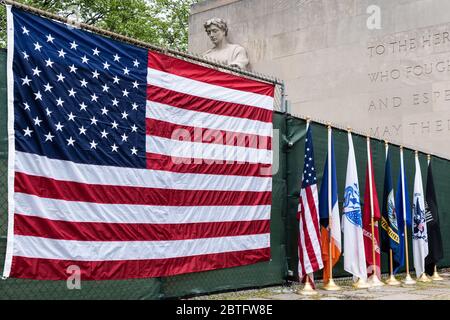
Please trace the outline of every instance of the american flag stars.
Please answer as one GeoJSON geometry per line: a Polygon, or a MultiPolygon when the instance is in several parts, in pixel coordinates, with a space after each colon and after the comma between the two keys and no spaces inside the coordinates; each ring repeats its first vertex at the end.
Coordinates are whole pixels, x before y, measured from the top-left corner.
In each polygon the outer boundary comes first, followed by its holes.
{"type": "MultiPolygon", "coordinates": [[[[66,39],[59,37],[56,30],[37,30],[19,26],[21,32],[16,36],[28,38],[21,42],[23,47],[15,53],[16,73],[20,75],[19,82],[24,98],[20,109],[22,113],[16,119],[16,126],[23,127],[15,133],[21,135],[24,143],[35,143],[37,138],[46,147],[60,145],[61,151],[47,151],[59,153],[60,157],[67,152],[80,152],[81,162],[87,158],[86,152],[99,152],[103,155],[113,153],[120,157],[116,160],[112,159],[109,164],[118,164],[117,161],[124,161],[128,164],[133,161],[131,157],[142,158],[137,166],[146,166],[141,162],[145,157],[145,121],[146,89],[145,85],[147,74],[145,56],[138,57],[127,52],[112,52],[106,48],[102,48],[101,41],[90,47],[79,39],[66,39]]],[[[39,145],[31,148],[40,149],[39,145]]]]}

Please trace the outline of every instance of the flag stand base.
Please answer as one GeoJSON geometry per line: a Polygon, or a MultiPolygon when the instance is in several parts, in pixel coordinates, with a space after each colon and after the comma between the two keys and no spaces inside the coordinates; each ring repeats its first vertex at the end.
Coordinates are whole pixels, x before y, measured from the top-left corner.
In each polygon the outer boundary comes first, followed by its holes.
{"type": "Polygon", "coordinates": [[[329,291],[338,291],[342,289],[342,288],[335,284],[334,280],[332,278],[324,285],[323,289],[329,291]]]}
{"type": "Polygon", "coordinates": [[[304,286],[302,290],[297,291],[298,294],[305,296],[311,296],[318,295],[318,293],[311,285],[309,281],[306,281],[304,286]]]}
{"type": "Polygon", "coordinates": [[[374,272],[369,278],[368,281],[369,286],[372,287],[379,287],[384,286],[384,284],[378,277],[374,272]]]}
{"type": "Polygon", "coordinates": [[[387,285],[396,286],[401,284],[401,282],[397,280],[393,274],[391,274],[389,278],[386,282],[387,285]]]}
{"type": "Polygon", "coordinates": [[[405,278],[402,282],[403,284],[408,285],[412,285],[416,284],[416,281],[412,279],[409,273],[408,272],[405,278]]]}
{"type": "Polygon", "coordinates": [[[431,280],[434,281],[443,281],[444,279],[439,275],[437,271],[434,271],[433,275],[431,276],[431,280]]]}
{"type": "Polygon", "coordinates": [[[356,289],[366,289],[370,287],[370,286],[364,279],[360,278],[359,278],[357,282],[353,283],[353,287],[356,289]]]}
{"type": "Polygon", "coordinates": [[[417,282],[429,282],[433,281],[425,274],[427,273],[422,273],[421,277],[417,279],[417,282]]]}

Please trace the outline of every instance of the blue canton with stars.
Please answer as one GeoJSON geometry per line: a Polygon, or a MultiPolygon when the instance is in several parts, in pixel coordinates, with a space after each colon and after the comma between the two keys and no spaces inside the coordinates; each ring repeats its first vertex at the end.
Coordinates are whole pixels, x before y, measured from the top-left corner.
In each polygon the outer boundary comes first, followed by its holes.
{"type": "Polygon", "coordinates": [[[302,188],[305,188],[309,186],[313,185],[317,183],[316,172],[314,162],[314,155],[311,126],[309,124],[306,136],[305,145],[305,156],[303,173],[302,188]]]}
{"type": "Polygon", "coordinates": [[[13,8],[14,22],[14,58],[13,62],[14,84],[14,105],[16,150],[46,156],[53,159],[69,160],[78,163],[139,168],[146,168],[145,136],[146,132],[145,122],[147,69],[147,50],[136,47],[53,21],[13,8]]]}

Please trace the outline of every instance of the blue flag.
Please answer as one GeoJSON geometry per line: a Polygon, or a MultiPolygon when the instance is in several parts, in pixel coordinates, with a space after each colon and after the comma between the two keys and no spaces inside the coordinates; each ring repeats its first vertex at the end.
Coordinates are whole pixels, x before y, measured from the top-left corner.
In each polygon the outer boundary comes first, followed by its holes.
{"type": "Polygon", "coordinates": [[[390,161],[390,152],[387,151],[385,167],[385,173],[384,188],[382,212],[381,225],[381,230],[380,234],[381,238],[381,247],[382,251],[388,253],[392,250],[393,265],[399,266],[402,264],[403,248],[400,241],[400,234],[398,224],[397,212],[395,203],[390,161]]]}
{"type": "Polygon", "coordinates": [[[328,131],[328,148],[327,159],[324,170],[322,182],[319,195],[319,208],[321,227],[321,234],[322,256],[324,264],[323,279],[326,284],[331,274],[330,265],[330,254],[329,245],[331,241],[331,257],[332,265],[335,265],[339,259],[342,250],[341,245],[341,233],[339,209],[338,203],[337,188],[336,167],[334,153],[334,147],[331,128],[328,131]],[[330,179],[331,181],[331,208],[329,206],[329,187],[330,179]],[[331,179],[329,177],[329,167],[328,169],[329,160],[331,160],[331,174],[330,172],[331,179]],[[329,226],[329,219],[330,209],[331,209],[331,226],[329,226]]]}
{"type": "MultiPolygon", "coordinates": [[[[328,196],[328,157],[328,152],[327,157],[324,168],[322,181],[319,194],[319,203],[320,223],[324,228],[328,227],[329,219],[328,196]]],[[[332,183],[331,188],[331,199],[332,197],[331,205],[333,209],[337,205],[337,188],[336,167],[334,153],[334,144],[331,136],[331,179],[332,183]]]]}
{"type": "Polygon", "coordinates": [[[400,268],[404,266],[405,262],[405,256],[404,252],[405,244],[405,232],[404,234],[405,218],[406,216],[406,226],[411,228],[411,208],[410,204],[407,184],[406,177],[404,173],[404,167],[403,170],[404,188],[405,188],[404,192],[405,200],[404,198],[405,208],[403,206],[402,178],[402,168],[400,168],[397,190],[395,200],[395,205],[397,213],[397,221],[399,233],[400,242],[399,246],[400,248],[398,257],[394,261],[394,272],[395,274],[399,272],[400,268]]]}

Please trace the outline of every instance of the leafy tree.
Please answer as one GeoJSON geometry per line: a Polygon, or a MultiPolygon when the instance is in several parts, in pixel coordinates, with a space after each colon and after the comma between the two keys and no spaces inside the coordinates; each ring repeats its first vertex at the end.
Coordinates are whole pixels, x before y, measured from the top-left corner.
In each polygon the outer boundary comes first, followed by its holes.
{"type": "MultiPolygon", "coordinates": [[[[81,22],[101,28],[139,40],[184,51],[187,47],[188,37],[188,21],[190,5],[199,0],[62,0],[19,0],[17,1],[58,15],[67,18],[75,18],[81,22]]],[[[0,6],[0,47],[6,47],[6,13],[5,6],[0,6]]]]}

